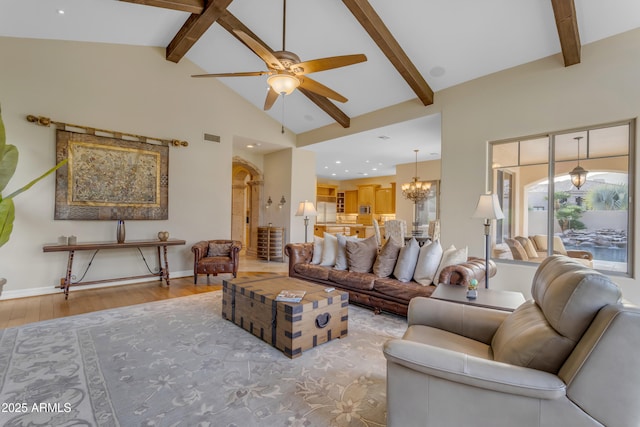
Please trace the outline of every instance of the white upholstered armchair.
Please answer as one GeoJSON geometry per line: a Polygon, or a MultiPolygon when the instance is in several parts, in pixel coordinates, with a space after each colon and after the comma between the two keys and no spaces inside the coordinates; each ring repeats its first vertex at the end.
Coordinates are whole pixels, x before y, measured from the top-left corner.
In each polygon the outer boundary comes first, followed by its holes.
{"type": "Polygon", "coordinates": [[[403,338],[388,341],[384,348],[387,365],[388,426],[481,426],[538,427],[599,426],[615,427],[640,425],[640,406],[637,401],[640,391],[640,308],[620,303],[620,289],[607,277],[566,256],[554,255],[542,262],[533,278],[532,299],[510,313],[426,298],[414,298],[409,305],[407,330],[403,338]]]}

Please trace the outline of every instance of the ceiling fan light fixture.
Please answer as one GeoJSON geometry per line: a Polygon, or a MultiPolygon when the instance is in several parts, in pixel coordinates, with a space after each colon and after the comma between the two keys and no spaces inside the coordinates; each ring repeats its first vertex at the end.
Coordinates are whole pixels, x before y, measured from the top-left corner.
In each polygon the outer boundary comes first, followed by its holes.
{"type": "Polygon", "coordinates": [[[267,82],[272,89],[279,94],[283,94],[288,95],[292,93],[300,84],[300,80],[296,76],[288,74],[276,74],[268,77],[267,82]]]}

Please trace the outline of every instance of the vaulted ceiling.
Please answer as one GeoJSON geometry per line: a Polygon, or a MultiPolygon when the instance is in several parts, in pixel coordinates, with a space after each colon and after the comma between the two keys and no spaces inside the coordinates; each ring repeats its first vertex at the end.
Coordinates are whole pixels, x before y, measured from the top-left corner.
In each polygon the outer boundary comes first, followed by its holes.
{"type": "MultiPolygon", "coordinates": [[[[328,125],[349,126],[351,118],[406,101],[429,105],[440,90],[495,72],[558,53],[558,68],[581,63],[581,45],[640,27],[640,3],[636,0],[482,0],[289,0],[287,4],[286,50],[294,52],[304,61],[338,55],[365,54],[368,61],[349,66],[315,73],[312,78],[349,99],[343,104],[305,90],[297,90],[276,103],[267,113],[297,134],[328,125]]],[[[234,31],[239,29],[256,40],[270,53],[282,49],[283,0],[47,0],[0,0],[0,36],[25,37],[160,46],[166,49],[166,59],[175,62],[187,59],[201,67],[205,73],[247,72],[265,70],[265,64],[234,31]]],[[[266,76],[219,78],[222,82],[260,109],[265,105],[266,76]]],[[[406,148],[405,162],[411,162],[411,149],[406,148]]],[[[204,97],[208,95],[206,81],[202,81],[204,97]]]]}

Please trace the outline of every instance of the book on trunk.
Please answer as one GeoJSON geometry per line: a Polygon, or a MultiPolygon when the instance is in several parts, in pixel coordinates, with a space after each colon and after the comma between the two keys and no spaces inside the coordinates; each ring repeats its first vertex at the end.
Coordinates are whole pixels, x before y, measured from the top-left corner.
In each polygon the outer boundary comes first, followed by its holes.
{"type": "Polygon", "coordinates": [[[276,297],[276,301],[289,302],[294,302],[296,303],[301,302],[306,292],[302,290],[282,290],[276,297]]]}

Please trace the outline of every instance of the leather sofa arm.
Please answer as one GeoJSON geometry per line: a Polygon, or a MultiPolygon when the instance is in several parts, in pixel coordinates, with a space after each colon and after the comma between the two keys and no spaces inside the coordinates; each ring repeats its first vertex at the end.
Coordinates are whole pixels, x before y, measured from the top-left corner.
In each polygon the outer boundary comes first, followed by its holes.
{"type": "Polygon", "coordinates": [[[502,310],[496,310],[423,297],[413,297],[409,304],[407,316],[408,326],[417,325],[428,326],[466,337],[489,345],[497,329],[510,313],[502,310]]]}
{"type": "Polygon", "coordinates": [[[557,399],[566,395],[566,385],[560,378],[555,375],[542,371],[503,363],[472,356],[462,353],[425,344],[399,339],[394,339],[386,342],[383,350],[387,361],[403,366],[419,373],[478,388],[538,399],[557,399]]]}
{"type": "MultiPolygon", "coordinates": [[[[466,262],[445,267],[441,272],[437,283],[443,283],[467,286],[470,280],[474,278],[480,283],[483,283],[485,279],[485,259],[473,257],[469,257],[466,262]]],[[[493,260],[489,260],[489,277],[493,277],[496,273],[497,269],[495,262],[493,260]]]]}
{"type": "Polygon", "coordinates": [[[285,247],[285,254],[289,259],[289,277],[295,277],[294,266],[299,263],[310,263],[312,259],[313,255],[313,249],[314,245],[312,241],[311,243],[288,243],[285,247]]]}
{"type": "Polygon", "coordinates": [[[201,241],[194,244],[191,248],[192,252],[194,253],[195,262],[196,262],[205,257],[207,253],[208,249],[208,242],[206,241],[201,241]]]}
{"type": "Polygon", "coordinates": [[[242,244],[240,241],[234,240],[230,248],[230,256],[232,260],[232,262],[236,265],[238,265],[239,259],[239,254],[242,248],[242,244]]]}

